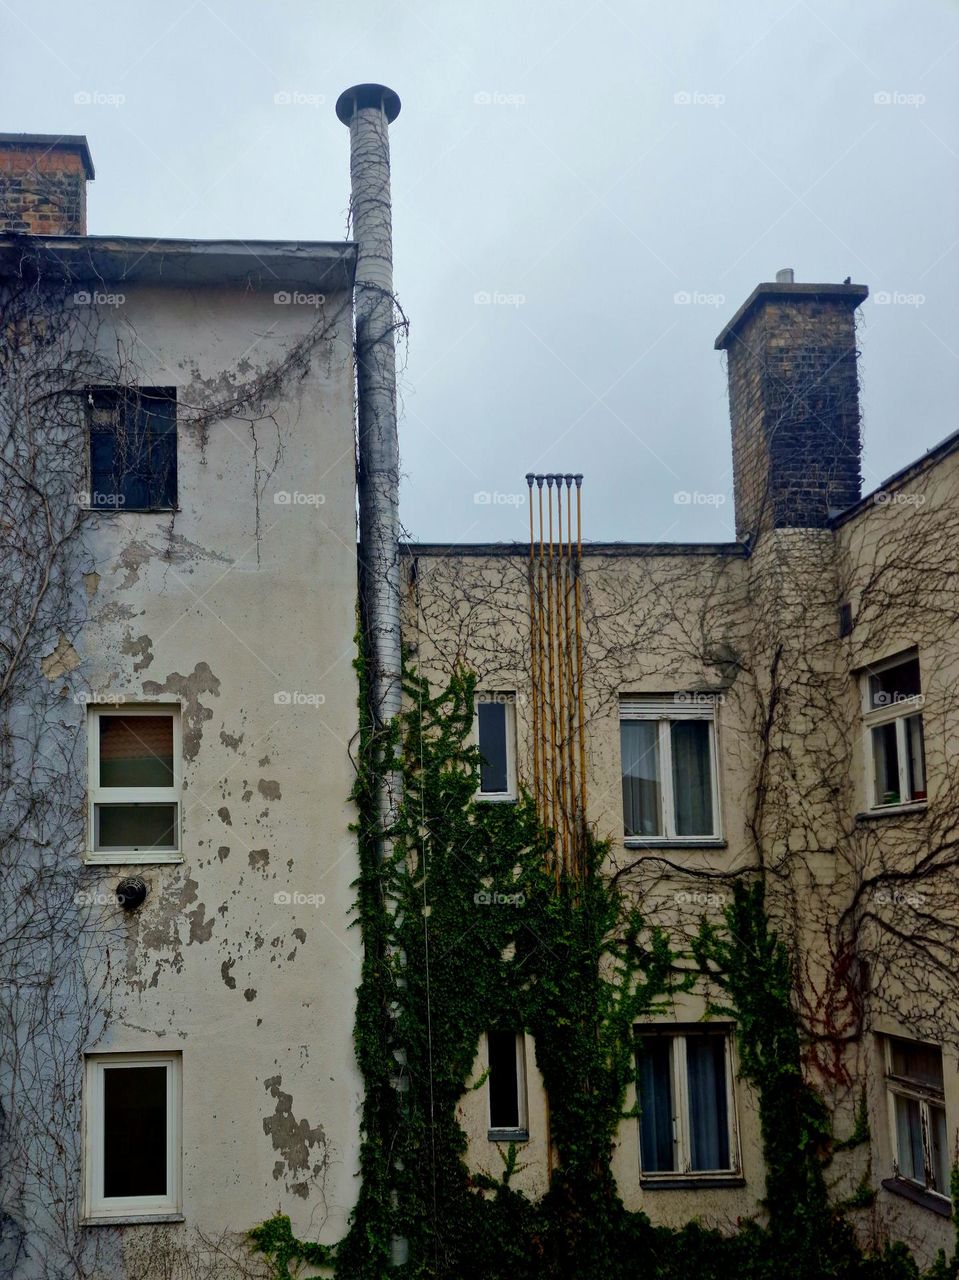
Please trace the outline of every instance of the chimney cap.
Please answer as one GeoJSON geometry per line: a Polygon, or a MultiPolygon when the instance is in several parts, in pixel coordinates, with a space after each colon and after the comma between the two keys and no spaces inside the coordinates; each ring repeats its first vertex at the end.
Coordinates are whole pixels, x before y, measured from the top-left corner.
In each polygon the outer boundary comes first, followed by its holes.
{"type": "Polygon", "coordinates": [[[336,115],[343,124],[349,125],[356,110],[367,108],[383,109],[389,124],[398,117],[401,106],[400,98],[396,92],[384,85],[372,83],[354,85],[341,93],[335,104],[336,115]]]}
{"type": "Polygon", "coordinates": [[[78,151],[88,181],[94,179],[95,173],[88,143],[84,135],[21,133],[0,132],[0,150],[20,147],[41,149],[45,152],[60,150],[78,151]]]}
{"type": "Polygon", "coordinates": [[[777,271],[776,276],[776,283],[783,284],[791,284],[795,283],[794,268],[785,268],[777,271]]]}
{"type": "Polygon", "coordinates": [[[834,302],[854,310],[869,296],[868,286],[856,284],[808,283],[789,283],[777,281],[759,284],[722,330],[714,342],[714,349],[726,350],[744,326],[747,320],[762,302],[772,299],[809,299],[834,302]]]}

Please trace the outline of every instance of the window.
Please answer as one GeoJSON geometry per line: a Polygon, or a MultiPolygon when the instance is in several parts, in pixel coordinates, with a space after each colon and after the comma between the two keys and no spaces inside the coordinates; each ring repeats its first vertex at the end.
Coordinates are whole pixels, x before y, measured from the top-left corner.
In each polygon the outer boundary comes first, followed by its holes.
{"type": "Polygon", "coordinates": [[[90,505],[97,509],[135,511],[175,509],[177,501],[176,395],[174,388],[92,389],[88,397],[90,429],[90,505]]]}
{"type": "Polygon", "coordinates": [[[479,693],[476,698],[475,719],[475,734],[481,757],[479,797],[485,800],[514,800],[517,796],[515,769],[515,697],[513,693],[479,693]]]}
{"type": "Polygon", "coordinates": [[[487,1048],[489,1110],[489,1138],[495,1140],[524,1140],[528,1138],[528,1123],[526,1102],[525,1049],[525,1034],[512,1031],[489,1031],[486,1036],[487,1048]]]}
{"type": "Polygon", "coordinates": [[[894,1152],[896,1177],[944,1197],[950,1194],[950,1164],[947,1136],[942,1056],[939,1047],[889,1037],[885,1040],[886,1074],[894,1152]]]}
{"type": "Polygon", "coordinates": [[[90,853],[93,861],[134,861],[157,862],[179,860],[179,805],[181,760],[178,707],[169,705],[91,707],[89,713],[90,853]]]}
{"type": "Polygon", "coordinates": [[[637,1092],[640,1110],[640,1148],[641,1170],[644,1177],[734,1173],[737,1167],[733,1126],[733,1099],[728,1030],[720,1028],[679,1032],[652,1027],[641,1029],[638,1049],[637,1092]]]}
{"type": "Polygon", "coordinates": [[[918,657],[912,653],[869,668],[862,676],[863,710],[867,764],[867,791],[869,807],[873,809],[925,801],[927,797],[923,731],[921,682],[918,657]]]}
{"type": "Polygon", "coordinates": [[[88,1218],[179,1213],[180,1207],[180,1054],[176,1054],[88,1055],[86,1062],[86,1202],[88,1218]]]}
{"type": "Polygon", "coordinates": [[[620,709],[624,827],[626,840],[675,840],[684,842],[719,838],[718,799],[715,759],[715,729],[712,696],[703,694],[679,694],[672,697],[636,697],[621,700],[620,709]]]}

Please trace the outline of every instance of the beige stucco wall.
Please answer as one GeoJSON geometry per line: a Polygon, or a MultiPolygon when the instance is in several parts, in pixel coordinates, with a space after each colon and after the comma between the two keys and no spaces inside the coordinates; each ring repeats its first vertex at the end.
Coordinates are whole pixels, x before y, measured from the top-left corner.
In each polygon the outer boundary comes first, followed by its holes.
{"type": "MultiPolygon", "coordinates": [[[[326,299],[334,329],[253,425],[239,418],[213,422],[204,432],[184,425],[188,407],[216,404],[284,354],[317,320],[312,306],[275,305],[272,292],[126,288],[124,306],[104,315],[99,337],[108,352],[117,335],[140,385],[176,386],[181,410],[178,449],[179,510],[174,514],[95,515],[86,533],[89,620],[75,645],[83,662],[70,684],[96,698],[179,702],[184,722],[182,863],[136,867],[150,886],[146,904],[132,915],[101,907],[108,946],[90,980],[107,982],[112,1006],[105,1032],[87,1051],[179,1051],[183,1058],[183,1228],[169,1227],[172,1236],[246,1229],[281,1209],[302,1237],[332,1241],[342,1234],[356,1191],[360,1081],[352,1053],[353,997],[360,971],[359,940],[347,927],[358,863],[351,822],[349,744],[356,730],[355,631],[355,506],[349,297],[326,299]],[[301,903],[275,903],[276,893],[305,895],[301,903]],[[275,503],[276,493],[322,496],[275,503]]],[[[104,868],[97,886],[109,894],[126,868],[104,868]]]]}

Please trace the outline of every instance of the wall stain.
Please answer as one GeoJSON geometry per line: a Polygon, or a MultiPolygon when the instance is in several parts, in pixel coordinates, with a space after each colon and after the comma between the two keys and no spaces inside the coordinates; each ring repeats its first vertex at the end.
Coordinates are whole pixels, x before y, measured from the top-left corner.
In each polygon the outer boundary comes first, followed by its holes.
{"type": "Polygon", "coordinates": [[[294,1175],[307,1175],[306,1181],[299,1179],[293,1184],[287,1182],[287,1190],[306,1198],[309,1180],[320,1175],[327,1164],[326,1139],[325,1130],[319,1125],[311,1126],[305,1118],[297,1121],[293,1113],[293,1095],[281,1091],[282,1078],[279,1074],[264,1080],[264,1087],[277,1102],[274,1112],[262,1120],[264,1133],[271,1138],[273,1147],[284,1159],[274,1165],[273,1175],[275,1180],[294,1175]]]}
{"type": "Polygon", "coordinates": [[[152,650],[152,641],[150,637],[144,634],[134,639],[129,632],[121,645],[121,652],[131,655],[137,656],[140,660],[134,664],[133,669],[135,673],[144,670],[152,664],[154,657],[152,650]]]}
{"type": "Polygon", "coordinates": [[[213,710],[200,703],[200,695],[206,692],[219,697],[220,683],[206,662],[198,662],[190,675],[182,675],[178,672],[170,673],[163,685],[156,681],[144,681],[143,686],[145,692],[149,694],[171,693],[178,696],[182,703],[183,733],[183,755],[185,760],[193,760],[199,751],[203,723],[213,718],[213,710]]]}
{"type": "Polygon", "coordinates": [[[257,789],[264,798],[271,800],[277,800],[281,799],[281,791],[279,782],[272,780],[260,779],[257,784],[257,789]]]}
{"type": "Polygon", "coordinates": [[[41,658],[40,665],[42,674],[51,681],[71,672],[81,665],[81,658],[65,635],[61,632],[56,646],[52,652],[41,658]]]}

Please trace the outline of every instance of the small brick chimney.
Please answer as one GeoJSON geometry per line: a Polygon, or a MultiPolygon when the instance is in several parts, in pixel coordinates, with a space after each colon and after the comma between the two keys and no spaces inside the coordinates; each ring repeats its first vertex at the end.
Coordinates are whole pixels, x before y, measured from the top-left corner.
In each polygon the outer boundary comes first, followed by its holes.
{"type": "Polygon", "coordinates": [[[0,234],[13,232],[40,235],[86,235],[86,182],[94,178],[94,170],[86,138],[82,136],[0,133],[0,234]]]}
{"type": "Polygon", "coordinates": [[[772,528],[825,528],[831,513],[854,504],[861,496],[861,448],[855,324],[855,310],[869,294],[866,286],[851,284],[796,284],[791,268],[778,272],[776,282],[760,284],[718,336],[714,347],[727,352],[737,537],[744,540],[772,528]]]}

